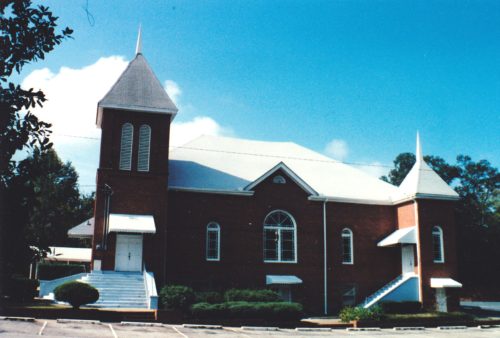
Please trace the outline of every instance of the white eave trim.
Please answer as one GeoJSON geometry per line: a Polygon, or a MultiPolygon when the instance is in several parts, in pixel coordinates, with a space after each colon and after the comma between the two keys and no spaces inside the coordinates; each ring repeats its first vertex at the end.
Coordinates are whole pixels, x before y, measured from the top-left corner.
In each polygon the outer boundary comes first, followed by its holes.
{"type": "Polygon", "coordinates": [[[418,193],[416,194],[410,195],[393,200],[392,204],[397,205],[395,204],[400,204],[406,202],[411,201],[415,199],[427,199],[442,200],[455,201],[460,199],[460,197],[458,196],[445,195],[433,194],[426,194],[418,193]]]}
{"type": "Polygon", "coordinates": [[[122,105],[116,104],[101,104],[99,101],[98,105],[96,121],[96,126],[100,127],[102,123],[102,116],[104,108],[111,109],[116,109],[130,111],[135,111],[148,113],[163,114],[167,114],[171,115],[171,121],[173,121],[178,111],[178,110],[169,109],[165,108],[158,108],[139,106],[122,105]]]}
{"type": "Polygon", "coordinates": [[[273,174],[280,169],[305,191],[311,195],[318,195],[318,193],[303,180],[295,173],[284,163],[280,162],[261,176],[251,183],[244,188],[245,191],[249,191],[254,189],[258,185],[273,174]]]}
{"type": "Polygon", "coordinates": [[[309,195],[308,200],[314,201],[318,201],[325,202],[323,201],[332,202],[347,203],[360,204],[383,205],[392,205],[394,204],[390,201],[366,199],[358,199],[341,197],[325,196],[317,195],[319,196],[310,196],[309,195]]]}
{"type": "Polygon", "coordinates": [[[219,194],[229,195],[248,196],[252,196],[254,195],[254,191],[243,191],[231,190],[213,189],[193,188],[179,187],[175,186],[171,186],[167,189],[173,191],[189,192],[198,193],[219,194]]]}
{"type": "Polygon", "coordinates": [[[461,288],[462,284],[450,278],[431,278],[430,280],[431,288],[461,288]]]}

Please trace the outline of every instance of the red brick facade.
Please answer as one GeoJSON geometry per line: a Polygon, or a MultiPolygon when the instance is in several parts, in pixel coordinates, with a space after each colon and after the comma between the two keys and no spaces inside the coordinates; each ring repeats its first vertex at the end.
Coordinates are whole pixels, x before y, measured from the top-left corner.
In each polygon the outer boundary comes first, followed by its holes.
{"type": "MultiPolygon", "coordinates": [[[[357,204],[328,201],[310,200],[309,194],[282,171],[276,172],[286,178],[286,184],[273,184],[272,175],[257,185],[251,194],[222,194],[168,189],[168,155],[170,116],[166,115],[112,110],[105,110],[103,115],[100,165],[97,174],[97,188],[95,210],[95,230],[93,242],[93,260],[101,260],[103,270],[114,270],[116,233],[107,234],[107,248],[96,249],[103,243],[105,206],[104,184],[111,186],[110,213],[155,215],[156,234],[144,234],[143,256],[145,267],[155,273],[159,287],[166,283],[181,283],[190,285],[197,289],[224,289],[232,287],[262,288],[266,286],[266,275],[295,275],[304,282],[292,288],[293,299],[303,303],[308,312],[320,314],[324,309],[324,211],[326,211],[326,261],[327,265],[326,288],[328,312],[332,313],[341,309],[343,292],[353,285],[356,289],[356,303],[360,303],[368,296],[401,274],[401,247],[378,247],[377,243],[398,229],[418,225],[420,249],[415,251],[417,270],[422,276],[422,299],[425,307],[432,307],[435,301],[434,291],[430,287],[430,277],[455,277],[456,268],[453,202],[430,200],[411,201],[396,205],[357,204]],[[263,260],[263,220],[273,210],[283,210],[292,215],[296,223],[296,263],[270,263],[263,260]],[[146,173],[136,172],[137,160],[138,128],[145,122],[152,128],[150,171],[146,173]],[[126,121],[134,125],[134,144],[131,171],[118,171],[120,147],[121,127],[126,121]],[[216,222],[221,226],[220,261],[206,261],[206,227],[209,222],[216,222]],[[433,263],[431,228],[437,224],[443,229],[445,263],[433,263]],[[348,227],[353,233],[354,264],[342,264],[341,251],[341,231],[348,227]]],[[[454,308],[456,297],[450,297],[450,308],[454,308]]]]}

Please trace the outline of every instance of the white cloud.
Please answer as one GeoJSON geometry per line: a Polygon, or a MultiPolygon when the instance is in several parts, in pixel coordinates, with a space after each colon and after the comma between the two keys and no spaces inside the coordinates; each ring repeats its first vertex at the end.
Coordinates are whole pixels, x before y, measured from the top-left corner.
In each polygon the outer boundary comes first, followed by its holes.
{"type": "Polygon", "coordinates": [[[344,140],[338,139],[334,139],[328,143],[325,148],[325,153],[329,156],[330,156],[334,159],[341,161],[343,161],[347,156],[349,152],[348,146],[346,142],[344,140]]]}
{"type": "Polygon", "coordinates": [[[164,86],[167,93],[174,103],[177,105],[179,104],[179,99],[182,94],[182,91],[180,87],[175,81],[171,80],[166,80],[164,86]]]}
{"type": "MultiPolygon", "coordinates": [[[[97,105],[98,101],[107,93],[123,71],[128,63],[122,56],[111,56],[101,58],[93,64],[77,69],[62,67],[56,74],[47,68],[32,71],[22,82],[22,87],[40,89],[45,93],[47,100],[42,108],[34,108],[34,113],[43,121],[51,123],[53,134],[50,139],[54,142],[54,147],[63,161],[71,161],[80,176],[80,184],[86,186],[82,189],[88,192],[94,190],[95,177],[98,164],[100,131],[95,124],[97,105]]],[[[171,127],[171,146],[181,145],[203,134],[208,135],[232,135],[231,130],[223,127],[210,117],[204,116],[198,116],[192,120],[184,122],[174,122],[171,127]]],[[[177,105],[182,94],[182,88],[173,80],[165,80],[165,90],[177,105]]],[[[188,103],[182,107],[191,107],[188,103]]]]}
{"type": "Polygon", "coordinates": [[[202,135],[210,135],[214,136],[223,135],[229,135],[233,133],[226,128],[221,127],[216,121],[209,117],[203,116],[195,117],[193,120],[185,122],[173,122],[172,127],[171,134],[170,145],[174,147],[182,145],[202,135]]]}

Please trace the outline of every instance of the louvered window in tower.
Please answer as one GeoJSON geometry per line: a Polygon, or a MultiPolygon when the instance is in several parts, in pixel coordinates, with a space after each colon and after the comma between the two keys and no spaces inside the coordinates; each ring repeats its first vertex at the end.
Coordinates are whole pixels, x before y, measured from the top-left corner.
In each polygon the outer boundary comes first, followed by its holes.
{"type": "Polygon", "coordinates": [[[137,171],[147,172],[149,171],[150,151],[151,129],[149,125],[142,125],[139,130],[139,136],[138,159],[138,164],[137,171]]]}
{"type": "Polygon", "coordinates": [[[121,140],[120,153],[119,170],[131,170],[132,162],[133,131],[133,127],[131,123],[126,123],[122,125],[121,140]]]}

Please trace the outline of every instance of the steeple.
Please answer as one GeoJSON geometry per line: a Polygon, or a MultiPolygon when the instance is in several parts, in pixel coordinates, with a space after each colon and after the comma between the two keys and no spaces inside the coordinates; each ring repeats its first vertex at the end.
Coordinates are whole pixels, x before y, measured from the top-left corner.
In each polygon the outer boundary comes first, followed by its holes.
{"type": "Polygon", "coordinates": [[[147,113],[170,114],[174,118],[178,110],[177,108],[152,70],[142,53],[142,29],[139,27],[136,49],[136,55],[109,91],[98,103],[96,123],[98,127],[101,127],[102,119],[102,115],[105,108],[112,109],[134,111],[147,113]]]}
{"type": "Polygon", "coordinates": [[[136,50],[135,54],[142,54],[142,29],[141,25],[139,25],[139,29],[138,34],[136,45],[136,50]]]}
{"type": "Polygon", "coordinates": [[[421,145],[420,140],[419,133],[417,130],[416,139],[416,162],[419,163],[423,162],[423,157],[421,145]]]}
{"type": "Polygon", "coordinates": [[[416,162],[399,187],[397,193],[393,196],[393,200],[396,201],[412,198],[426,198],[439,199],[454,200],[458,199],[458,194],[423,160],[423,156],[419,134],[417,131],[416,144],[416,162]]]}

